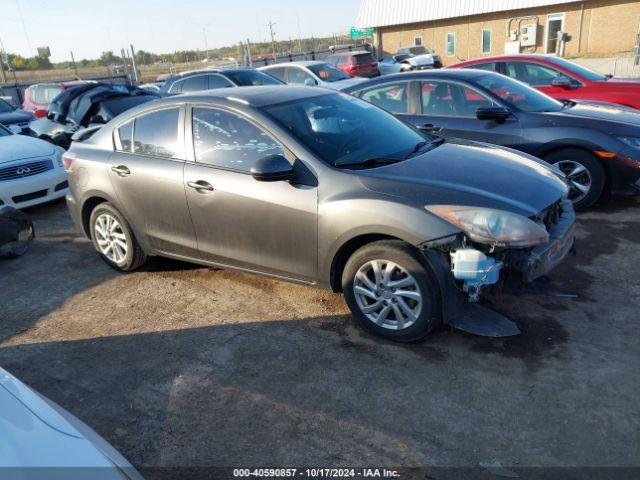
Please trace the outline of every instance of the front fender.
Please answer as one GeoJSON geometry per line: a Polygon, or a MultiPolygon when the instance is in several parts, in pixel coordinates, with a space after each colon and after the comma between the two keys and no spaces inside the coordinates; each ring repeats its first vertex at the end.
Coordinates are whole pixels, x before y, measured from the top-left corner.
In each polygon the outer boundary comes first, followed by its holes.
{"type": "Polygon", "coordinates": [[[342,247],[358,237],[369,236],[380,236],[397,238],[415,246],[440,238],[458,234],[460,229],[428,212],[424,208],[404,204],[388,199],[379,199],[347,199],[328,202],[319,206],[318,215],[319,255],[319,275],[321,282],[330,281],[332,264],[334,259],[342,247]]]}

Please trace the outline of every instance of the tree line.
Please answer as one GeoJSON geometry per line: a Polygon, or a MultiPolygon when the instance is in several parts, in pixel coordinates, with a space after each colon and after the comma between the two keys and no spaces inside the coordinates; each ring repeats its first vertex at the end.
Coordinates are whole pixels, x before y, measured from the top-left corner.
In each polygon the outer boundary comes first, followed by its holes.
{"type": "MultiPolygon", "coordinates": [[[[202,50],[184,50],[160,54],[139,50],[134,54],[137,65],[149,65],[159,63],[183,63],[199,61],[205,58],[210,58],[215,60],[232,58],[240,60],[244,59],[246,50],[243,44],[239,43],[235,45],[208,49],[206,52],[202,50]]],[[[274,50],[279,55],[291,53],[308,52],[328,49],[332,45],[351,43],[347,36],[332,36],[321,38],[310,38],[279,41],[273,43],[264,41],[250,44],[251,53],[253,57],[260,57],[272,55],[274,50]]],[[[71,60],[62,62],[52,63],[47,56],[41,55],[29,57],[8,53],[4,55],[5,67],[12,68],[16,70],[40,70],[73,68],[71,60]]],[[[112,67],[126,62],[121,56],[111,51],[105,51],[97,59],[76,59],[76,66],[81,68],[92,67],[112,67]]]]}

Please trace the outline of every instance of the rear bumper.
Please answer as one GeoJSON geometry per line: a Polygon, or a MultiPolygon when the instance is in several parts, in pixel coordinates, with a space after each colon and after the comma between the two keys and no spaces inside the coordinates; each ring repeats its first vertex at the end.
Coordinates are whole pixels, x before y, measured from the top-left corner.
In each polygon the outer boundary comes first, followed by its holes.
{"type": "Polygon", "coordinates": [[[74,222],[79,229],[85,234],[84,226],[83,225],[81,212],[80,207],[74,197],[69,192],[66,196],[66,201],[69,212],[74,222]]]}
{"type": "Polygon", "coordinates": [[[534,247],[519,265],[525,282],[530,282],[548,273],[564,260],[569,253],[573,250],[575,241],[575,214],[570,200],[565,200],[562,205],[562,214],[559,220],[549,232],[549,241],[545,244],[534,247]]]}

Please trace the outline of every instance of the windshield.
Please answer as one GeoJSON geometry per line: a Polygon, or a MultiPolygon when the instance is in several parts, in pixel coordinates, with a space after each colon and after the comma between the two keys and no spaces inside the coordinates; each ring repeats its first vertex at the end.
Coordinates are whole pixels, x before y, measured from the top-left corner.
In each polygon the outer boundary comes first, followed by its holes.
{"type": "Polygon", "coordinates": [[[362,164],[373,159],[387,159],[402,160],[415,151],[417,145],[425,140],[423,136],[386,112],[364,101],[345,94],[329,94],[263,107],[265,112],[294,135],[320,158],[330,165],[337,166],[348,164],[362,164]]]}
{"type": "Polygon", "coordinates": [[[341,70],[332,65],[325,63],[322,64],[310,65],[307,67],[320,79],[325,82],[334,82],[343,80],[351,78],[350,76],[341,70]]]}
{"type": "Polygon", "coordinates": [[[432,52],[430,49],[424,46],[413,46],[415,47],[410,47],[409,50],[411,54],[416,55],[431,54],[432,52]]]}
{"type": "Polygon", "coordinates": [[[274,77],[263,72],[249,69],[244,70],[226,71],[223,73],[238,86],[252,86],[275,85],[282,85],[283,83],[274,77]]]}
{"type": "Polygon", "coordinates": [[[0,100],[0,113],[7,113],[12,112],[16,109],[12,106],[7,102],[1,99],[0,100]]]}
{"type": "Polygon", "coordinates": [[[546,59],[552,63],[573,72],[590,81],[607,81],[607,77],[595,71],[588,68],[562,58],[550,57],[546,59]]]}
{"type": "Polygon", "coordinates": [[[521,82],[499,74],[489,74],[485,76],[478,77],[475,81],[478,85],[488,90],[506,102],[525,112],[548,112],[559,111],[563,109],[564,105],[560,102],[533,88],[521,82]]]}

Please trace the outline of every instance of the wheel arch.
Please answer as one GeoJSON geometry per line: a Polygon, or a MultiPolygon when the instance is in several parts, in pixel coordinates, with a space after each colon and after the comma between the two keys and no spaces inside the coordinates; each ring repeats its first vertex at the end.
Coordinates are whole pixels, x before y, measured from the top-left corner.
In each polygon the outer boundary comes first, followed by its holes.
{"type": "Polygon", "coordinates": [[[101,203],[110,202],[105,196],[96,195],[92,195],[85,200],[82,205],[81,214],[81,221],[83,230],[87,237],[91,238],[90,220],[92,211],[101,203]]]}
{"type": "Polygon", "coordinates": [[[354,252],[366,245],[377,241],[386,240],[396,240],[411,245],[410,243],[396,236],[386,234],[374,233],[366,233],[351,238],[342,244],[333,257],[330,272],[330,286],[333,292],[342,292],[342,274],[345,266],[348,260],[354,252]]]}
{"type": "Polygon", "coordinates": [[[538,156],[543,159],[554,153],[564,150],[580,150],[592,156],[601,166],[605,174],[605,178],[604,191],[606,192],[610,190],[611,186],[611,173],[608,164],[600,157],[594,153],[595,151],[606,150],[597,146],[597,145],[585,142],[575,142],[573,143],[554,143],[546,145],[544,149],[538,152],[538,156]]]}

